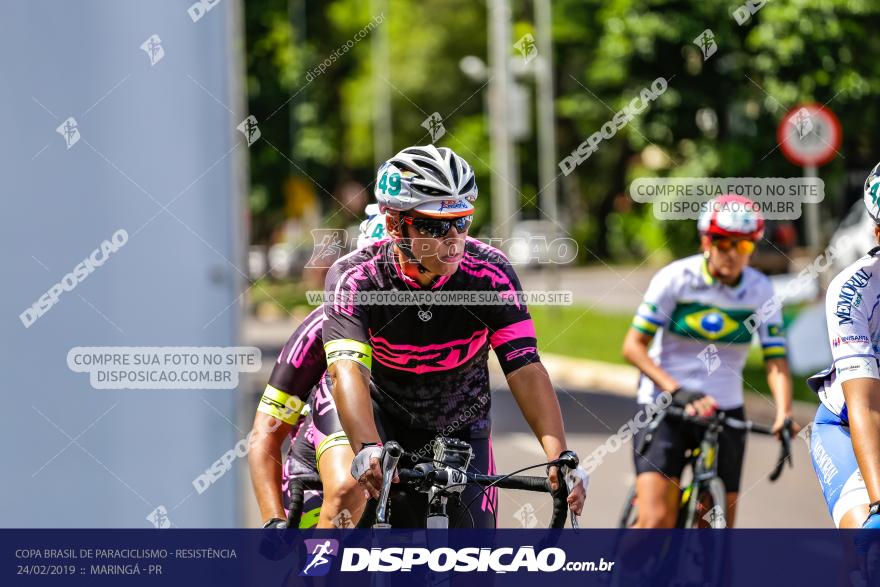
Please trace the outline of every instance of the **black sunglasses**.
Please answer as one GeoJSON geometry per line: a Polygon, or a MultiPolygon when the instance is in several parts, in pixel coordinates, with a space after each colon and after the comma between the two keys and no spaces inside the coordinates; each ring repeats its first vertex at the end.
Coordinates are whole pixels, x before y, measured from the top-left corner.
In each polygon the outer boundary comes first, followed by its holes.
{"type": "Polygon", "coordinates": [[[426,218],[417,218],[410,216],[402,215],[401,219],[405,224],[412,225],[421,235],[436,238],[445,237],[454,225],[458,233],[462,233],[467,231],[473,220],[473,215],[469,215],[450,220],[446,220],[426,218]]]}

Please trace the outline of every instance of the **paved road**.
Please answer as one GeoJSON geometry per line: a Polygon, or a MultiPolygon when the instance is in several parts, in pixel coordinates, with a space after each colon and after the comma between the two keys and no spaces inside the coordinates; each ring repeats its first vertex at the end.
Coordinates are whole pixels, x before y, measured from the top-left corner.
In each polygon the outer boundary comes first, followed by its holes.
{"type": "MultiPolygon", "coordinates": [[[[800,439],[794,441],[794,469],[786,468],[781,479],[773,485],[766,480],[778,453],[778,446],[773,439],[754,435],[749,438],[737,524],[741,527],[832,527],[810,464],[806,443],[800,439]]],[[[589,392],[566,383],[567,391],[558,391],[571,447],[585,457],[631,418],[635,410],[634,400],[619,390],[615,393],[589,392]]],[[[542,459],[542,454],[497,369],[492,372],[493,386],[499,389],[493,393],[493,444],[499,471],[511,471],[542,459]]],[[[627,491],[633,481],[632,446],[628,444],[608,456],[593,474],[583,522],[584,527],[605,528],[615,526],[627,491]]],[[[243,402],[240,425],[247,430],[253,418],[253,409],[269,375],[272,360],[294,327],[293,323],[286,321],[265,323],[249,319],[245,327],[247,343],[261,347],[264,354],[264,371],[253,375],[251,379],[253,395],[243,402]]],[[[515,527],[520,523],[514,514],[530,502],[541,525],[546,524],[550,513],[550,499],[536,499],[534,495],[501,491],[499,527],[515,527]]],[[[259,519],[245,463],[241,463],[241,481],[244,500],[243,522],[252,527],[259,519]]],[[[764,398],[750,397],[748,408],[751,417],[769,424],[773,410],[764,398]]],[[[807,405],[797,405],[796,416],[801,423],[809,422],[813,409],[807,405]]],[[[551,373],[557,382],[564,380],[563,373],[551,373]]],[[[556,370],[565,371],[569,367],[559,366],[556,370]]]]}
{"type": "MultiPolygon", "coordinates": [[[[771,483],[766,479],[778,454],[778,445],[775,440],[753,434],[749,439],[742,483],[737,525],[741,527],[799,528],[804,527],[832,527],[816,480],[811,468],[806,442],[796,438],[794,445],[794,469],[786,468],[779,482],[771,483]]],[[[560,393],[560,400],[571,447],[583,456],[594,450],[634,414],[634,399],[599,393],[560,393]]],[[[592,476],[586,509],[581,519],[583,527],[602,528],[615,526],[627,492],[633,480],[632,445],[627,443],[618,452],[608,455],[592,476]]],[[[511,471],[533,462],[539,462],[544,457],[528,429],[511,394],[505,390],[493,393],[493,446],[499,472],[511,471]]],[[[533,495],[502,490],[499,517],[499,527],[517,527],[520,523],[515,514],[522,508],[534,508],[539,525],[547,525],[551,508],[549,498],[539,499],[533,495]]]]}

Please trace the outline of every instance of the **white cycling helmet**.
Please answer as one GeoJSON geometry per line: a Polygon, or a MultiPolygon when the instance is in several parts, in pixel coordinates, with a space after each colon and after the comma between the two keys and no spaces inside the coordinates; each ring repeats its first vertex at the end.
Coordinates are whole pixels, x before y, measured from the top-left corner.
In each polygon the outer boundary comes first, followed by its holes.
{"type": "Polygon", "coordinates": [[[359,249],[370,245],[385,237],[386,233],[385,229],[386,225],[385,218],[385,214],[381,213],[378,204],[368,204],[365,209],[365,213],[368,217],[359,225],[359,233],[357,241],[357,248],[359,249]]]}
{"type": "Polygon", "coordinates": [[[866,178],[864,186],[864,202],[869,215],[876,224],[880,224],[880,162],[872,170],[866,178]]]}
{"type": "Polygon", "coordinates": [[[412,211],[435,218],[455,218],[472,214],[474,209],[473,203],[478,195],[474,172],[468,163],[449,148],[429,145],[405,148],[379,167],[374,191],[377,201],[383,210],[412,211]]]}

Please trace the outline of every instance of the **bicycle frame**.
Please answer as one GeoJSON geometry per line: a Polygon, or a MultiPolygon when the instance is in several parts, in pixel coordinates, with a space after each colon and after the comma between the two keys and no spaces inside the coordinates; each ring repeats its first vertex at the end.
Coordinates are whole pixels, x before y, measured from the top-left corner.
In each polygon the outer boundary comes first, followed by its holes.
{"type": "Polygon", "coordinates": [[[690,466],[693,473],[693,478],[687,487],[682,489],[679,510],[687,512],[686,520],[692,520],[696,512],[700,493],[700,486],[717,477],[717,458],[719,446],[719,436],[723,427],[720,422],[712,422],[706,429],[701,439],[699,447],[692,450],[685,467],[690,466]]]}
{"type": "MultiPolygon", "coordinates": [[[[679,520],[692,519],[697,507],[701,485],[710,484],[717,476],[717,458],[720,434],[725,426],[764,435],[775,435],[770,428],[748,421],[742,421],[721,415],[708,419],[688,416],[682,408],[670,406],[662,411],[658,412],[650,423],[636,448],[637,454],[643,454],[651,443],[655,432],[663,420],[668,415],[691,421],[705,428],[699,447],[692,450],[686,462],[693,472],[693,478],[687,487],[682,489],[679,505],[679,520]],[[681,513],[687,513],[687,518],[683,517],[681,513]]],[[[780,441],[780,456],[776,466],[769,476],[771,482],[778,480],[786,462],[792,467],[791,452],[791,421],[788,420],[782,430],[780,441]]],[[[627,527],[632,513],[635,491],[634,487],[630,492],[620,521],[621,527],[627,527]]]]}

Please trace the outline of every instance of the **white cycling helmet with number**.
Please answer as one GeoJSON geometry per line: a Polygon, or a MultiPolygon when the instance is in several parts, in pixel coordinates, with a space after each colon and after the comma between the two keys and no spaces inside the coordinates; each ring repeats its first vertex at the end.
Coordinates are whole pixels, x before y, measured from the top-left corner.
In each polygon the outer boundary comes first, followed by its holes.
{"type": "Polygon", "coordinates": [[[370,245],[385,237],[386,234],[385,229],[386,225],[385,218],[385,214],[381,213],[378,204],[368,204],[365,209],[366,219],[362,221],[359,227],[359,233],[357,241],[357,248],[362,248],[370,245]]]}
{"type": "Polygon", "coordinates": [[[429,145],[408,147],[402,150],[379,167],[374,192],[380,208],[401,211],[411,211],[434,218],[455,218],[472,214],[478,193],[474,172],[470,165],[461,157],[448,148],[429,145]]]}
{"type": "Polygon", "coordinates": [[[864,186],[864,202],[869,215],[876,224],[880,224],[880,162],[872,170],[867,177],[864,186]]]}

